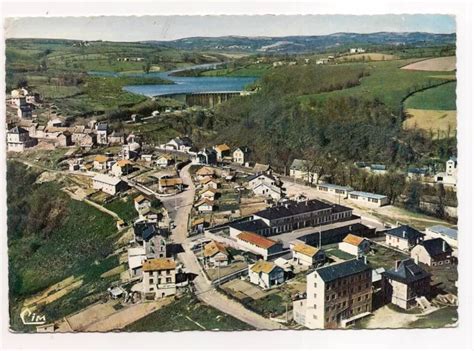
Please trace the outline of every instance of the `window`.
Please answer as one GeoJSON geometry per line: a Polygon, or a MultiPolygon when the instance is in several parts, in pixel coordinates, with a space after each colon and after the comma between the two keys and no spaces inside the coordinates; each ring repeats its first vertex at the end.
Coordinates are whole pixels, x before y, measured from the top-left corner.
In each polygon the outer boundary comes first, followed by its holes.
{"type": "Polygon", "coordinates": [[[153,278],[150,278],[149,280],[149,284],[153,284],[153,278]]]}
{"type": "Polygon", "coordinates": [[[171,283],[172,281],[173,280],[169,277],[167,278],[166,279],[166,283],[171,283]]]}
{"type": "Polygon", "coordinates": [[[317,288],[317,283],[314,283],[314,288],[317,288]]]}

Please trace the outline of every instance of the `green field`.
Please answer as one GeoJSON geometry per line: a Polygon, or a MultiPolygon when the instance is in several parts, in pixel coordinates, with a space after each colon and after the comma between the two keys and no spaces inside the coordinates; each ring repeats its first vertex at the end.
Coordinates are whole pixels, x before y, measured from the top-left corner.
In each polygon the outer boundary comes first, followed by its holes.
{"type": "Polygon", "coordinates": [[[456,83],[457,82],[453,81],[442,85],[418,92],[408,98],[405,102],[405,108],[421,109],[432,110],[456,110],[456,83]]]}
{"type": "Polygon", "coordinates": [[[172,303],[126,327],[124,330],[129,332],[176,331],[188,331],[219,330],[223,331],[248,330],[253,330],[254,328],[229,315],[223,313],[199,301],[194,296],[186,295],[172,303]]]}
{"type": "MultiPolygon", "coordinates": [[[[404,60],[384,61],[365,63],[364,67],[369,74],[360,80],[360,85],[353,87],[319,94],[305,95],[300,98],[302,102],[308,103],[325,100],[331,97],[357,97],[369,99],[376,98],[383,102],[391,108],[395,110],[399,109],[401,101],[411,92],[419,90],[424,87],[438,84],[443,81],[452,80],[441,77],[435,77],[439,72],[401,70],[400,67],[404,66],[416,60],[404,60]]],[[[348,66],[353,64],[344,64],[348,66]]]]}
{"type": "Polygon", "coordinates": [[[138,213],[134,207],[133,196],[125,196],[127,197],[113,199],[113,201],[104,205],[108,209],[112,211],[118,215],[123,220],[128,223],[138,217],[138,213]]]}
{"type": "Polygon", "coordinates": [[[228,76],[233,77],[231,76],[238,77],[261,77],[271,69],[271,65],[265,64],[251,64],[240,67],[232,68],[220,69],[205,71],[200,74],[202,76],[228,76]]]}
{"type": "MultiPolygon", "coordinates": [[[[8,235],[10,306],[13,328],[19,328],[18,312],[23,300],[70,276],[82,277],[82,288],[75,291],[71,298],[86,302],[111,281],[96,279],[98,275],[118,264],[116,258],[106,258],[112,253],[117,235],[114,218],[82,202],[70,199],[61,189],[58,183],[52,182],[32,185],[38,174],[16,162],[9,162],[7,171],[8,189],[8,235]]],[[[55,303],[61,305],[51,309],[50,314],[56,316],[66,313],[79,307],[77,303],[69,304],[61,302],[64,297],[55,303]]]]}

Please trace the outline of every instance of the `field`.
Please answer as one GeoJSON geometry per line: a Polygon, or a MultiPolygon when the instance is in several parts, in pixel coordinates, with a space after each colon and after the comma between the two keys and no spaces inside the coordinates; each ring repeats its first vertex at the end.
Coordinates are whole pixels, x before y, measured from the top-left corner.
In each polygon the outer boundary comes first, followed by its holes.
{"type": "MultiPolygon", "coordinates": [[[[333,97],[345,96],[346,97],[358,97],[367,99],[376,98],[380,100],[395,110],[399,110],[401,101],[410,93],[418,90],[422,87],[430,86],[438,84],[445,80],[452,80],[437,76],[436,72],[424,71],[403,70],[399,68],[414,61],[412,60],[377,61],[377,62],[364,63],[363,66],[369,74],[360,79],[360,85],[342,90],[337,90],[325,93],[306,95],[300,97],[301,101],[306,104],[323,100],[333,97]]],[[[355,65],[350,62],[343,65],[355,65]]],[[[356,64],[361,66],[361,63],[356,64]]]]}
{"type": "Polygon", "coordinates": [[[103,206],[114,212],[123,220],[128,223],[130,222],[138,216],[138,213],[134,207],[133,196],[129,195],[122,198],[117,198],[103,206]]]}
{"type": "Polygon", "coordinates": [[[229,315],[223,313],[198,301],[195,296],[185,295],[178,300],[172,303],[126,327],[124,331],[134,332],[169,331],[186,331],[219,330],[252,330],[252,327],[229,315]]]}
{"type": "Polygon", "coordinates": [[[407,119],[403,122],[403,127],[408,129],[417,128],[434,132],[433,137],[436,137],[438,130],[440,133],[440,137],[444,137],[446,132],[449,130],[453,133],[457,126],[457,115],[456,111],[431,110],[415,109],[406,109],[407,119]]]}
{"type": "Polygon", "coordinates": [[[202,72],[200,75],[203,76],[224,76],[245,77],[259,77],[263,75],[268,72],[271,68],[271,66],[267,64],[251,64],[240,67],[223,69],[211,70],[202,72]]]}
{"type": "Polygon", "coordinates": [[[402,69],[407,70],[433,71],[454,71],[456,68],[456,56],[450,56],[444,57],[434,58],[416,62],[402,67],[402,69]]]}
{"type": "Polygon", "coordinates": [[[423,90],[414,94],[408,98],[405,102],[405,108],[417,109],[436,110],[456,110],[456,82],[452,81],[429,89],[423,90]]]}
{"type": "Polygon", "coordinates": [[[387,54],[381,53],[362,53],[358,54],[353,54],[340,57],[335,60],[338,61],[343,62],[358,61],[387,61],[394,60],[398,59],[398,57],[394,55],[387,54]]]}

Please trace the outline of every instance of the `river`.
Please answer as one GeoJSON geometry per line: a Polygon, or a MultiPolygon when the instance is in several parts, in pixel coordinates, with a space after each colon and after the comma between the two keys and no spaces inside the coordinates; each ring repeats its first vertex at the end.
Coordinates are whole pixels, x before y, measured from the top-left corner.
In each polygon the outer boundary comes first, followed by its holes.
{"type": "Polygon", "coordinates": [[[112,72],[92,71],[87,73],[98,76],[119,76],[123,75],[139,77],[158,77],[172,81],[175,84],[145,85],[134,85],[124,86],[123,89],[132,93],[143,95],[150,97],[167,95],[172,94],[197,93],[208,92],[227,92],[242,91],[248,85],[254,82],[258,78],[254,77],[181,77],[170,75],[179,71],[203,68],[211,68],[216,66],[216,64],[203,64],[181,69],[163,72],[137,73],[131,73],[129,74],[112,72]]]}

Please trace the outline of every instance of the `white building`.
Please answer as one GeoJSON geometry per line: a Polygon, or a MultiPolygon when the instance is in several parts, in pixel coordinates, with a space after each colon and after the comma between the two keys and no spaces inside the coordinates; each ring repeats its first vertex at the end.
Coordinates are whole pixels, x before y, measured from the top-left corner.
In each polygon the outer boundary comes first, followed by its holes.
{"type": "Polygon", "coordinates": [[[437,173],[435,176],[435,182],[447,186],[452,187],[456,187],[457,183],[457,158],[455,157],[451,157],[446,163],[446,171],[444,172],[437,173]]]}
{"type": "Polygon", "coordinates": [[[323,250],[303,243],[296,242],[294,243],[290,243],[290,249],[292,253],[293,263],[299,265],[307,267],[311,267],[319,263],[323,263],[326,258],[325,254],[323,250]]]}
{"type": "Polygon", "coordinates": [[[147,198],[141,194],[134,198],[134,205],[136,210],[140,213],[146,209],[150,208],[151,206],[151,201],[147,198]]]}
{"type": "Polygon", "coordinates": [[[283,249],[282,244],[270,239],[252,232],[242,232],[236,236],[236,241],[239,248],[244,251],[248,251],[261,256],[266,260],[269,257],[275,254],[280,253],[283,249]]]}
{"type": "Polygon", "coordinates": [[[312,184],[316,183],[318,177],[317,173],[313,171],[313,168],[309,161],[300,159],[294,159],[290,167],[290,176],[296,179],[300,179],[312,184]]]}
{"type": "Polygon", "coordinates": [[[142,291],[145,297],[153,297],[157,299],[176,294],[176,264],[172,259],[164,258],[156,258],[144,261],[142,269],[143,270],[142,291]]]}
{"type": "Polygon", "coordinates": [[[446,241],[451,247],[455,248],[454,252],[455,257],[457,254],[458,240],[457,239],[458,233],[457,229],[453,229],[442,225],[434,225],[436,226],[429,227],[425,229],[425,233],[428,238],[440,238],[446,241]]]}
{"type": "Polygon", "coordinates": [[[262,260],[258,260],[255,264],[249,266],[249,274],[250,282],[261,287],[263,289],[268,289],[281,284],[285,281],[285,277],[284,270],[280,267],[275,264],[275,263],[262,260]]]}
{"type": "Polygon", "coordinates": [[[317,190],[323,192],[327,193],[332,194],[343,199],[347,199],[350,192],[354,191],[351,187],[347,186],[343,186],[332,184],[326,183],[322,183],[324,184],[318,184],[317,186],[317,190]]]}
{"type": "Polygon", "coordinates": [[[235,149],[232,155],[233,161],[235,163],[242,165],[249,161],[250,152],[251,152],[249,148],[245,146],[242,146],[235,149]]]}
{"type": "Polygon", "coordinates": [[[387,196],[383,195],[365,192],[359,191],[351,191],[349,194],[349,198],[351,201],[355,201],[368,207],[380,207],[389,204],[389,201],[387,196]]]}
{"type": "Polygon", "coordinates": [[[22,152],[26,149],[35,145],[36,145],[36,139],[31,139],[27,130],[21,127],[15,127],[7,132],[7,151],[22,152]]]}
{"type": "Polygon", "coordinates": [[[97,174],[93,179],[93,189],[100,190],[111,195],[114,195],[119,192],[124,191],[128,188],[127,184],[118,178],[103,174],[97,174]]]}
{"type": "Polygon", "coordinates": [[[348,234],[338,246],[339,250],[343,251],[352,255],[359,257],[366,254],[370,251],[370,242],[366,239],[352,234],[348,234]]]}

